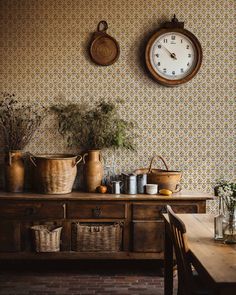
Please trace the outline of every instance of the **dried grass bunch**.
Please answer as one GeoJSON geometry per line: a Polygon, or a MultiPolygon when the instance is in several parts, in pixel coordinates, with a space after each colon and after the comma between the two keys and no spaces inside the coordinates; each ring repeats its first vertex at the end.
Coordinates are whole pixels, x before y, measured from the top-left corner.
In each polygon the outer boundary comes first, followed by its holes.
{"type": "Polygon", "coordinates": [[[3,133],[5,145],[5,151],[7,152],[13,150],[21,150],[27,145],[37,129],[40,125],[44,116],[42,112],[46,109],[40,106],[41,110],[40,112],[38,108],[36,110],[34,106],[24,105],[22,106],[16,99],[14,94],[10,94],[6,92],[2,92],[0,100],[0,128],[3,133]]]}
{"type": "Polygon", "coordinates": [[[75,146],[85,150],[90,149],[117,148],[121,147],[133,150],[134,149],[132,141],[130,137],[133,127],[133,123],[122,119],[119,115],[115,105],[111,103],[102,102],[91,109],[84,105],[70,104],[66,106],[62,105],[53,106],[52,108],[57,114],[59,122],[59,132],[67,138],[67,142],[69,146],[75,146]]]}

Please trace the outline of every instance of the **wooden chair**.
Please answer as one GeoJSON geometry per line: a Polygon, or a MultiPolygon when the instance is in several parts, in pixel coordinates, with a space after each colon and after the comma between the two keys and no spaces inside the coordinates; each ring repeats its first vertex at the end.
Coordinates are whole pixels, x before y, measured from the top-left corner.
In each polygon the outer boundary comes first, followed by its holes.
{"type": "Polygon", "coordinates": [[[179,219],[168,204],[167,207],[167,211],[170,223],[172,240],[174,247],[176,259],[178,275],[178,295],[189,295],[212,294],[209,291],[204,289],[204,283],[200,281],[200,279],[196,272],[193,271],[188,255],[188,246],[186,233],[186,229],[185,225],[180,218],[179,219]]]}

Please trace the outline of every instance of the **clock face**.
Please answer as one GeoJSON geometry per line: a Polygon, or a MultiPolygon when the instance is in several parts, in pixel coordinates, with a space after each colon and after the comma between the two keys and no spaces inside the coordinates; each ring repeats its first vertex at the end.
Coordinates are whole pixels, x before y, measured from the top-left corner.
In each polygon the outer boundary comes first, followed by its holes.
{"type": "Polygon", "coordinates": [[[179,29],[162,29],[157,31],[150,39],[147,44],[145,57],[147,66],[154,79],[160,83],[167,86],[175,86],[187,82],[197,73],[201,65],[202,55],[201,45],[195,36],[187,30],[178,28],[179,29]]]}
{"type": "Polygon", "coordinates": [[[162,77],[166,78],[170,80],[176,80],[181,79],[187,76],[192,70],[196,64],[196,51],[195,47],[190,39],[184,35],[177,32],[172,32],[161,35],[157,38],[151,47],[150,52],[150,58],[151,64],[154,70],[162,77]]]}

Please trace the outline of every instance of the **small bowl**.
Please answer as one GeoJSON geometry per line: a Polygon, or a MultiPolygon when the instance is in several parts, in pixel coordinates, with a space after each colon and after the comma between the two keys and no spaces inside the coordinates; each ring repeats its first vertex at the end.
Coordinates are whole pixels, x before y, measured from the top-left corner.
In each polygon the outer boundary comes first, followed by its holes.
{"type": "Polygon", "coordinates": [[[156,184],[147,184],[145,185],[146,189],[146,193],[149,194],[157,194],[158,190],[158,185],[156,184]]]}

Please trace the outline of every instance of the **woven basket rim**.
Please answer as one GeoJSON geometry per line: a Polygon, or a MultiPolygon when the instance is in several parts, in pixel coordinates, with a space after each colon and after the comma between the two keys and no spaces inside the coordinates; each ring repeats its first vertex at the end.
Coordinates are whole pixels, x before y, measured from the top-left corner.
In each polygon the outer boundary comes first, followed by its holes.
{"type": "Polygon", "coordinates": [[[32,156],[36,159],[40,159],[55,160],[69,160],[77,158],[78,155],[70,154],[37,154],[32,156]]]}
{"type": "Polygon", "coordinates": [[[120,222],[112,222],[112,224],[105,222],[98,222],[96,226],[91,226],[89,222],[85,224],[78,222],[74,222],[73,225],[72,246],[74,251],[81,252],[116,252],[120,251],[122,240],[122,226],[120,222]]]}
{"type": "Polygon", "coordinates": [[[83,222],[77,221],[78,222],[73,222],[74,224],[82,226],[118,226],[116,225],[121,226],[123,226],[123,222],[118,222],[114,221],[108,222],[101,222],[103,221],[97,222],[98,221],[90,222],[85,222],[87,221],[83,222]]]}
{"type": "Polygon", "coordinates": [[[45,232],[50,233],[56,232],[62,230],[62,226],[41,225],[37,225],[29,227],[32,229],[30,230],[37,231],[41,231],[45,232]]]}
{"type": "Polygon", "coordinates": [[[171,170],[155,169],[151,169],[150,173],[149,170],[149,168],[139,168],[134,171],[134,173],[138,175],[139,174],[152,174],[159,175],[157,174],[163,175],[167,175],[182,174],[182,171],[176,170],[171,170]]]}

